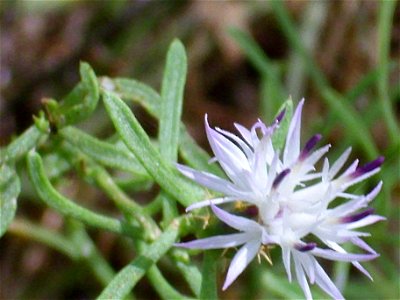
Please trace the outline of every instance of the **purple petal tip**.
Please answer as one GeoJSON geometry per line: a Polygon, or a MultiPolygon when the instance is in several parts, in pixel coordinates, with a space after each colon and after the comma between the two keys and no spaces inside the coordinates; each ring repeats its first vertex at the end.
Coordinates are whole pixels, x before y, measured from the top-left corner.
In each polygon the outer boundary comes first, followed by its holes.
{"type": "Polygon", "coordinates": [[[278,115],[276,118],[276,122],[279,123],[280,123],[285,115],[286,111],[286,108],[284,108],[278,115]]]}
{"type": "Polygon", "coordinates": [[[351,215],[341,218],[341,222],[344,223],[350,223],[358,221],[365,218],[366,217],[374,213],[374,209],[373,208],[369,208],[364,211],[356,214],[351,215]]]}
{"type": "Polygon", "coordinates": [[[300,155],[300,159],[303,159],[307,157],[311,151],[320,140],[321,140],[322,136],[321,134],[317,134],[313,136],[307,141],[307,142],[300,155]]]}
{"type": "Polygon", "coordinates": [[[301,252],[305,252],[313,250],[317,245],[315,245],[317,244],[312,242],[310,243],[300,245],[296,245],[295,248],[297,250],[301,252]]]}
{"type": "Polygon", "coordinates": [[[286,169],[284,170],[276,176],[273,182],[273,188],[277,188],[284,178],[284,177],[290,173],[290,169],[286,169]]]}
{"type": "Polygon", "coordinates": [[[382,156],[379,157],[373,161],[370,162],[360,167],[359,167],[353,172],[352,176],[355,177],[365,174],[373,170],[378,168],[382,165],[384,161],[384,157],[382,156]]]}

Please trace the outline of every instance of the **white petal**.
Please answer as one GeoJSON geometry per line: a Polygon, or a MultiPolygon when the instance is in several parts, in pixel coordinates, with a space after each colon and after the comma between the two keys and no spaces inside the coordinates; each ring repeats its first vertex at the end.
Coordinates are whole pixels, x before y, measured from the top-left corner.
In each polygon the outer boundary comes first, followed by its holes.
{"type": "Polygon", "coordinates": [[[316,283],[327,293],[335,299],[344,299],[343,295],[340,292],[337,288],[323,269],[318,263],[319,262],[315,262],[316,279],[316,283]]]}
{"type": "Polygon", "coordinates": [[[328,174],[329,179],[333,179],[343,166],[347,160],[352,150],[350,146],[339,158],[338,158],[332,166],[329,172],[329,176],[328,174]]]}
{"type": "Polygon", "coordinates": [[[300,153],[300,140],[301,118],[302,109],[304,102],[303,98],[298,105],[292,118],[291,122],[289,126],[283,157],[284,164],[288,167],[295,161],[296,161],[300,153]]]}
{"type": "MultiPolygon", "coordinates": [[[[347,215],[363,207],[367,206],[368,203],[374,199],[381,189],[382,185],[382,181],[380,181],[373,189],[373,190],[366,195],[362,195],[360,196],[354,195],[356,198],[332,209],[331,212],[332,216],[340,217],[346,215],[347,215]]],[[[350,198],[350,194],[349,196],[346,198],[350,198]]]]}
{"type": "Polygon", "coordinates": [[[251,241],[242,246],[240,250],[236,253],[229,267],[225,282],[222,289],[225,290],[243,271],[256,255],[261,245],[260,241],[251,241]]]}
{"type": "Polygon", "coordinates": [[[239,132],[247,143],[252,146],[253,146],[252,142],[251,133],[250,131],[240,124],[236,123],[234,123],[234,125],[239,132]]]}
{"type": "Polygon", "coordinates": [[[217,131],[229,138],[235,141],[240,147],[243,151],[247,157],[247,158],[251,158],[253,156],[253,152],[249,145],[241,139],[235,135],[225,130],[218,128],[216,128],[217,131]]]}
{"type": "Polygon", "coordinates": [[[221,166],[224,170],[230,179],[237,183],[241,179],[237,176],[244,170],[250,170],[247,158],[241,149],[227,138],[210,127],[208,123],[207,118],[205,118],[205,122],[206,132],[210,145],[221,166]]]}
{"type": "Polygon", "coordinates": [[[222,221],[231,227],[237,230],[242,231],[246,231],[250,232],[255,235],[259,234],[261,241],[261,232],[262,234],[261,226],[256,222],[247,218],[234,215],[227,212],[223,210],[212,204],[211,203],[211,207],[215,215],[222,221]]]}
{"type": "Polygon", "coordinates": [[[376,254],[376,251],[372,248],[364,241],[361,239],[357,237],[354,237],[350,239],[350,240],[353,244],[370,253],[375,254],[376,254]]]}
{"type": "Polygon", "coordinates": [[[358,176],[354,178],[350,177],[349,180],[348,178],[342,188],[345,189],[346,189],[351,186],[368,178],[374,175],[380,171],[380,168],[376,168],[372,170],[371,171],[364,174],[360,176],[358,176]]]}
{"type": "Polygon", "coordinates": [[[282,258],[283,262],[288,278],[289,282],[293,281],[292,280],[291,271],[291,250],[289,247],[283,246],[282,247],[282,258]]]}
{"type": "Polygon", "coordinates": [[[176,243],[175,246],[192,249],[218,249],[234,247],[248,242],[250,238],[248,234],[244,233],[235,233],[237,234],[222,235],[201,239],[190,241],[191,242],[176,243]]]}
{"type": "Polygon", "coordinates": [[[346,228],[351,229],[363,227],[377,222],[380,221],[386,220],[386,218],[381,216],[375,215],[370,215],[360,220],[347,224],[346,228]]]}
{"type": "Polygon", "coordinates": [[[177,164],[176,166],[181,173],[192,180],[212,190],[228,195],[234,195],[240,192],[232,183],[213,174],[205,172],[195,170],[189,167],[183,165],[177,164]]]}
{"type": "Polygon", "coordinates": [[[294,254],[294,258],[296,275],[297,280],[299,283],[304,293],[307,300],[311,299],[312,300],[312,296],[303,268],[301,264],[300,259],[297,255],[294,254]]]}
{"type": "Polygon", "coordinates": [[[373,281],[373,279],[369,272],[358,262],[352,262],[353,265],[361,272],[366,276],[372,281],[373,281]]]}
{"type": "Polygon", "coordinates": [[[380,255],[374,254],[361,254],[345,253],[341,253],[328,249],[314,248],[316,249],[314,249],[310,251],[313,255],[327,259],[331,260],[344,261],[352,262],[353,261],[366,261],[371,260],[375,258],[380,255]]]}
{"type": "Polygon", "coordinates": [[[227,203],[239,200],[238,198],[234,197],[225,197],[221,198],[217,198],[205,200],[203,201],[197,202],[187,207],[185,211],[188,212],[192,210],[207,206],[212,205],[210,204],[218,205],[220,204],[227,203]]]}

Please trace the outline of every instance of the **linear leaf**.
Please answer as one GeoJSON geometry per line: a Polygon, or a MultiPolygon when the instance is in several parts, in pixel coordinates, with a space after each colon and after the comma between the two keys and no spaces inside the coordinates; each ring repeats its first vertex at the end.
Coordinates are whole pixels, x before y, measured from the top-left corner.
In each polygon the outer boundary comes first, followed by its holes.
{"type": "Polygon", "coordinates": [[[30,178],[40,198],[48,205],[66,216],[69,216],[85,223],[88,225],[96,227],[118,233],[124,233],[124,228],[120,221],[112,218],[100,215],[78,205],[72,201],[58,193],[52,186],[45,173],[41,157],[36,152],[32,151],[27,155],[27,165],[30,178]]]}
{"type": "Polygon", "coordinates": [[[149,177],[146,171],[138,161],[134,155],[129,152],[115,146],[116,145],[101,141],[78,129],[73,127],[66,127],[59,132],[62,137],[74,146],[90,157],[103,165],[114,168],[133,173],[133,174],[145,177],[149,177]]]}
{"type": "Polygon", "coordinates": [[[17,198],[19,194],[21,189],[20,182],[19,178],[15,171],[15,169],[6,164],[2,164],[0,168],[0,238],[5,233],[8,227],[14,218],[17,206],[17,198]]]}
{"type": "Polygon", "coordinates": [[[184,47],[179,40],[174,40],[171,45],[168,51],[166,64],[162,83],[161,96],[162,100],[161,105],[159,132],[160,152],[163,158],[169,161],[175,162],[177,160],[179,139],[179,127],[182,110],[184,86],[186,81],[187,63],[186,55],[184,47]]]}
{"type": "Polygon", "coordinates": [[[118,96],[126,101],[137,103],[143,106],[149,114],[150,113],[154,117],[159,117],[160,108],[161,102],[161,97],[155,90],[148,86],[133,79],[125,78],[114,78],[102,77],[100,79],[100,83],[103,89],[110,92],[116,93],[118,96]]]}
{"type": "Polygon", "coordinates": [[[155,242],[151,244],[145,252],[136,258],[128,265],[123,268],[114,278],[98,297],[98,299],[122,299],[127,296],[139,280],[143,277],[147,270],[163,256],[171,247],[178,235],[178,224],[174,221],[161,236],[155,242]]]}
{"type": "MultiPolygon", "coordinates": [[[[140,104],[146,109],[149,114],[158,119],[160,115],[161,97],[157,92],[148,86],[131,79],[123,78],[111,79],[106,77],[101,79],[102,85],[106,90],[113,91],[124,100],[140,104]]],[[[188,133],[183,123],[180,123],[180,141],[179,150],[182,157],[187,164],[194,168],[210,172],[219,176],[223,177],[225,176],[221,169],[215,164],[210,164],[208,163],[211,158],[208,153],[198,146],[191,136],[188,133]]]]}
{"type": "Polygon", "coordinates": [[[147,135],[129,108],[119,97],[112,93],[104,92],[103,99],[107,110],[116,128],[122,139],[130,150],[131,150],[147,171],[162,188],[169,194],[177,199],[182,205],[187,206],[194,202],[203,198],[203,192],[197,186],[193,185],[179,175],[175,169],[162,159],[160,153],[155,149],[147,135]]]}
{"type": "MultiPolygon", "coordinates": [[[[17,160],[24,156],[27,152],[36,146],[40,141],[42,137],[46,136],[45,132],[48,130],[45,128],[39,128],[38,126],[32,125],[17,138],[8,145],[5,149],[0,158],[0,163],[5,162],[12,160],[17,160]]],[[[37,118],[38,122],[43,122],[44,120],[40,118],[37,118]]],[[[46,122],[46,123],[48,127],[48,122],[46,122]]]]}

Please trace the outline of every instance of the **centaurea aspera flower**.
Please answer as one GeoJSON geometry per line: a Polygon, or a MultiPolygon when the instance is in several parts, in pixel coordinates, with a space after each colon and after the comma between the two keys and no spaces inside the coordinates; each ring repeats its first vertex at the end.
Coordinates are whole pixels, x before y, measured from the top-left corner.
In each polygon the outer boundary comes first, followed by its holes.
{"type": "Polygon", "coordinates": [[[298,105],[290,122],[282,157],[278,150],[274,149],[271,138],[283,115],[279,116],[272,126],[268,127],[259,120],[249,131],[239,124],[235,125],[241,137],[220,129],[212,129],[205,118],[206,133],[217,162],[225,172],[229,180],[223,179],[208,173],[194,170],[179,164],[178,169],[185,175],[200,184],[210,189],[223,194],[223,196],[193,204],[187,210],[210,205],[216,217],[242,233],[207,238],[177,245],[184,247],[205,249],[218,248],[226,248],[244,244],[236,254],[229,268],[227,277],[223,288],[227,288],[253,259],[262,245],[276,244],[282,248],[282,259],[290,282],[291,280],[291,263],[293,259],[296,278],[302,288],[307,299],[312,298],[308,283],[315,283],[334,299],[342,299],[343,296],[317,261],[316,256],[331,260],[348,261],[370,278],[368,273],[359,262],[373,259],[379,255],[360,238],[370,234],[353,230],[385,219],[374,214],[371,208],[360,212],[378,193],[383,183],[379,183],[368,195],[356,195],[346,192],[347,188],[377,173],[383,161],[381,157],[359,168],[357,160],[338,176],[350,154],[351,149],[346,150],[331,167],[326,157],[321,172],[316,172],[314,166],[329,150],[330,144],[313,151],[321,136],[316,134],[305,145],[303,149],[300,148],[300,134],[303,100],[298,105]],[[214,205],[233,201],[242,201],[258,208],[258,222],[229,214],[214,205]],[[341,244],[349,242],[366,251],[366,254],[347,253],[341,244]],[[330,204],[340,197],[349,201],[335,206],[330,204]],[[303,242],[306,236],[309,241],[313,236],[316,242],[303,242]],[[325,247],[318,247],[317,242],[325,247]]]}

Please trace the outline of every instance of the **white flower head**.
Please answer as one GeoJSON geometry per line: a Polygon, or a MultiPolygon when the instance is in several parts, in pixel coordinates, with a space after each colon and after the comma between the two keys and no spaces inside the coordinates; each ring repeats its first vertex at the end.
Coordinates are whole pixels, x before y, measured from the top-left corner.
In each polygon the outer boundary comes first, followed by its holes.
{"type": "Polygon", "coordinates": [[[383,159],[381,157],[359,168],[357,160],[338,176],[350,154],[351,149],[346,150],[331,167],[326,157],[321,172],[316,172],[314,165],[329,151],[330,145],[313,150],[321,138],[319,134],[314,136],[301,148],[300,136],[301,118],[304,99],[297,107],[290,122],[282,155],[275,149],[271,139],[285,112],[279,115],[272,126],[268,127],[259,120],[249,130],[238,124],[234,124],[241,136],[217,128],[212,130],[205,116],[205,126],[208,139],[215,156],[213,161],[217,161],[229,179],[220,178],[210,173],[198,171],[182,165],[176,166],[184,175],[204,186],[221,194],[220,197],[199,202],[188,207],[187,211],[197,208],[210,205],[214,213],[219,219],[240,232],[234,234],[212,237],[179,244],[180,247],[205,249],[226,248],[242,245],[231,262],[223,289],[227,288],[239,275],[256,255],[262,245],[275,244],[282,248],[282,258],[289,280],[293,280],[291,262],[293,261],[296,278],[308,299],[312,298],[309,285],[315,283],[334,299],[343,299],[342,295],[318,262],[316,257],[339,261],[348,261],[370,278],[368,272],[361,266],[360,262],[373,259],[379,255],[361,238],[370,234],[355,230],[385,219],[375,214],[368,205],[380,191],[382,185],[381,181],[368,195],[357,195],[346,192],[349,187],[379,172],[383,159]],[[258,220],[253,220],[231,214],[214,205],[240,200],[258,208],[258,220]],[[367,252],[363,254],[347,253],[341,244],[349,242],[367,252]],[[338,198],[349,200],[339,205],[330,205],[338,198]],[[316,242],[305,242],[305,237],[316,242]]]}

